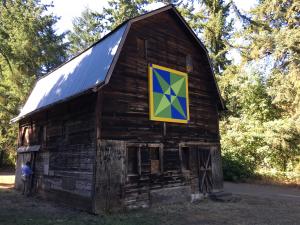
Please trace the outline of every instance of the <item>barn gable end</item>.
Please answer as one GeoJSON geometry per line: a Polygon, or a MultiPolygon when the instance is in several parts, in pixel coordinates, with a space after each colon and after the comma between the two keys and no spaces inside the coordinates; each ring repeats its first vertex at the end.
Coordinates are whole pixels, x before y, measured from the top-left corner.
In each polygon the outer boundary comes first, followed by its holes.
{"type": "MultiPolygon", "coordinates": [[[[191,155],[199,149],[213,153],[212,157],[215,162],[214,174],[213,189],[218,190],[222,188],[222,178],[220,164],[220,155],[218,117],[218,102],[215,90],[214,82],[206,54],[203,49],[195,40],[186,27],[182,27],[179,18],[173,10],[168,10],[132,23],[113,73],[108,84],[100,90],[101,94],[101,118],[99,122],[100,131],[98,145],[102,146],[97,150],[99,155],[104,154],[106,147],[110,149],[113,158],[113,145],[122,146],[114,143],[122,142],[123,149],[120,157],[124,159],[119,161],[120,165],[119,177],[115,176],[116,180],[112,177],[105,181],[118,188],[112,192],[112,194],[120,191],[121,186],[125,206],[147,206],[152,195],[156,195],[155,189],[164,188],[174,188],[182,194],[181,199],[187,198],[186,184],[193,188],[188,192],[196,195],[199,191],[197,185],[198,180],[191,178],[197,174],[197,168],[190,168],[188,172],[182,170],[182,149],[189,150],[191,155]],[[192,72],[188,73],[190,108],[190,121],[186,124],[157,122],[149,120],[149,108],[148,69],[150,64],[156,64],[179,71],[186,72],[188,59],[192,61],[192,72]],[[158,173],[151,173],[151,156],[144,155],[143,148],[147,151],[157,151],[160,159],[158,163],[160,168],[158,173]],[[132,164],[136,165],[137,174],[131,174],[128,168],[132,164]],[[134,164],[128,160],[135,160],[134,164]],[[128,155],[133,158],[129,159],[128,155]]],[[[103,168],[99,168],[97,178],[102,176],[105,172],[103,168]]],[[[104,194],[99,193],[98,202],[105,197],[104,194]]],[[[102,179],[96,186],[104,182],[102,179]]]]}

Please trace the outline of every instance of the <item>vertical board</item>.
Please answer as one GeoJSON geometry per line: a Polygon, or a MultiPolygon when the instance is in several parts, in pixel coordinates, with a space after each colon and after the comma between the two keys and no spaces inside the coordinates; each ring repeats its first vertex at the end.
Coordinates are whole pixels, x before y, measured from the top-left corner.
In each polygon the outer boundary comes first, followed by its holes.
{"type": "Polygon", "coordinates": [[[222,162],[220,146],[213,146],[212,148],[211,146],[212,166],[212,171],[213,187],[213,191],[219,191],[223,189],[223,179],[222,162]]]}
{"type": "Polygon", "coordinates": [[[95,205],[95,212],[98,213],[106,211],[114,211],[114,209],[120,209],[121,203],[123,186],[125,174],[125,167],[124,165],[126,153],[125,148],[125,143],[122,141],[102,140],[97,155],[98,160],[97,161],[96,182],[95,205]]]}

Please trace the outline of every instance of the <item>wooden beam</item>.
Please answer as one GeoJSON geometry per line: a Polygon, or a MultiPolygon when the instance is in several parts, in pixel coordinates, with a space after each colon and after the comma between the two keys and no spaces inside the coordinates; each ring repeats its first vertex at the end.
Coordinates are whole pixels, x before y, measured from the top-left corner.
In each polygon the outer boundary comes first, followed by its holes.
{"type": "Polygon", "coordinates": [[[99,160],[99,154],[101,141],[101,137],[102,117],[102,112],[103,98],[103,94],[101,89],[98,89],[97,91],[97,95],[95,109],[95,113],[96,137],[95,141],[96,145],[95,154],[94,160],[93,171],[92,193],[92,211],[93,213],[97,213],[96,201],[97,183],[97,179],[99,160]]]}

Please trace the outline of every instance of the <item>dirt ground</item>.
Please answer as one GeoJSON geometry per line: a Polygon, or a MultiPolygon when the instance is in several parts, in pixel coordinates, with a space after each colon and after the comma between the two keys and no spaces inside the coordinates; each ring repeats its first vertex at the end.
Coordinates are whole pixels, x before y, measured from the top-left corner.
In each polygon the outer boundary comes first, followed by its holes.
{"type": "Polygon", "coordinates": [[[216,202],[209,200],[204,200],[196,204],[189,203],[173,204],[160,206],[154,205],[149,209],[142,209],[116,214],[95,216],[81,211],[73,210],[57,204],[46,202],[36,197],[25,197],[6,185],[0,186],[0,224],[7,225],[39,225],[44,224],[59,225],[86,225],[90,224],[95,225],[157,225],[161,224],[184,225],[198,225],[203,224],[207,225],[228,224],[232,225],[236,224],[241,225],[247,224],[252,225],[256,224],[260,225],[267,224],[284,224],[293,225],[300,224],[300,190],[295,188],[277,187],[265,185],[239,184],[225,183],[225,190],[230,189],[234,194],[236,201],[232,202],[216,202]]]}
{"type": "Polygon", "coordinates": [[[15,176],[15,172],[13,171],[6,171],[4,172],[0,172],[0,189],[12,188],[14,186],[15,176]]]}

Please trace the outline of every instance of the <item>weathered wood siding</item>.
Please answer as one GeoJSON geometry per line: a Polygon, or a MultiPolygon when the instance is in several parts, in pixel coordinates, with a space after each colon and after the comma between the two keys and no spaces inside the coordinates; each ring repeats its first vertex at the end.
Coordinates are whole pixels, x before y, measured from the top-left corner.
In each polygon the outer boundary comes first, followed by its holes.
{"type": "MultiPolygon", "coordinates": [[[[34,169],[33,191],[37,192],[46,197],[78,207],[88,210],[92,210],[93,175],[93,171],[96,149],[95,101],[95,94],[89,94],[50,108],[49,110],[41,112],[20,121],[20,131],[24,127],[35,128],[30,135],[30,145],[35,144],[41,145],[41,149],[36,154],[34,169]],[[45,138],[39,140],[38,128],[44,126],[45,138]]],[[[22,159],[22,155],[27,153],[18,153],[18,158],[22,159]]],[[[20,164],[16,170],[20,170],[20,164]]]]}
{"type": "MultiPolygon", "coordinates": [[[[159,188],[185,185],[190,183],[189,178],[185,178],[180,170],[179,147],[180,142],[194,141],[200,143],[210,143],[214,146],[219,146],[219,134],[217,100],[216,92],[209,67],[209,63],[203,51],[183,26],[177,17],[171,11],[167,11],[134,23],[132,25],[109,83],[101,91],[103,95],[101,118],[101,140],[122,140],[128,143],[161,143],[163,147],[163,172],[159,175],[150,175],[148,167],[143,167],[141,176],[127,179],[123,185],[125,194],[124,199],[131,203],[138,199],[145,190],[159,188]],[[163,122],[149,121],[148,78],[148,64],[151,63],[186,72],[186,59],[188,55],[192,57],[193,71],[188,74],[190,107],[190,122],[186,124],[166,123],[165,136],[163,122]],[[141,40],[145,40],[145,50],[141,49],[141,40]]],[[[219,188],[222,184],[221,175],[217,175],[215,182],[219,188]]],[[[220,162],[213,170],[221,172],[220,162]]]]}
{"type": "Polygon", "coordinates": [[[190,112],[191,121],[187,124],[167,123],[167,136],[165,139],[172,140],[171,145],[174,141],[195,140],[206,140],[219,141],[218,120],[218,116],[215,93],[212,82],[212,78],[209,70],[208,61],[200,48],[191,37],[184,33],[184,29],[177,23],[166,13],[162,13],[153,17],[137,22],[132,25],[118,62],[108,85],[104,87],[102,121],[102,139],[123,139],[135,141],[140,140],[156,141],[161,142],[164,138],[162,135],[163,123],[159,122],[154,122],[149,120],[148,91],[148,63],[153,63],[181,71],[186,71],[186,55],[192,55],[193,61],[193,72],[188,76],[189,82],[190,112]],[[140,57],[137,48],[137,37],[147,40],[147,58],[140,57]]]}

